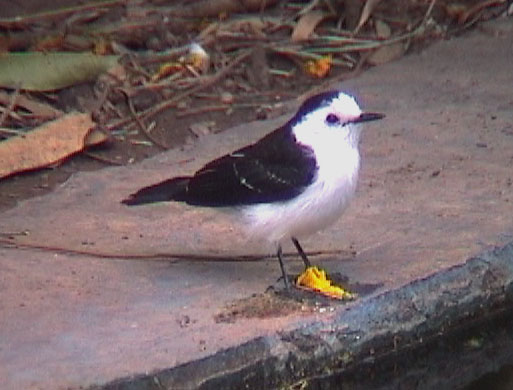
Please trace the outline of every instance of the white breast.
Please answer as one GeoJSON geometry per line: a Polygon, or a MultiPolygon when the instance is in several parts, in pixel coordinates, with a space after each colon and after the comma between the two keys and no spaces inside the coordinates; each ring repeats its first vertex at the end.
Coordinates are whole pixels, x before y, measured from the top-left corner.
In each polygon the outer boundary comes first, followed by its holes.
{"type": "Polygon", "coordinates": [[[243,212],[248,224],[249,234],[253,237],[267,240],[274,243],[280,243],[293,237],[299,238],[307,236],[320,230],[334,223],[340,216],[355,193],[360,161],[358,148],[345,147],[327,147],[319,161],[319,168],[315,180],[305,191],[295,198],[287,201],[270,204],[261,204],[244,207],[243,212]]]}

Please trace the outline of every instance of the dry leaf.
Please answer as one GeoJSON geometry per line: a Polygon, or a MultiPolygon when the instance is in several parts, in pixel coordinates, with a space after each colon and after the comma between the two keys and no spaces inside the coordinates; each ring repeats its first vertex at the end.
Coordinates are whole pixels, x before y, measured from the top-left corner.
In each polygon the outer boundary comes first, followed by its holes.
{"type": "Polygon", "coordinates": [[[466,13],[468,9],[468,5],[463,3],[452,2],[445,5],[445,11],[449,17],[453,19],[458,20],[466,13]]]}
{"type": "Polygon", "coordinates": [[[95,127],[89,133],[88,132],[84,138],[84,147],[88,147],[98,145],[105,142],[108,139],[108,135],[102,131],[95,127]]]}
{"type": "Polygon", "coordinates": [[[376,34],[377,38],[382,39],[386,39],[390,38],[391,34],[391,29],[388,24],[380,20],[376,20],[375,23],[376,34]]]}
{"type": "Polygon", "coordinates": [[[151,80],[152,82],[156,82],[176,73],[181,72],[184,70],[184,65],[178,62],[168,62],[160,65],[160,66],[156,73],[151,76],[151,80]]]}
{"type": "Polygon", "coordinates": [[[319,11],[311,11],[301,16],[299,20],[294,29],[292,33],[291,38],[292,42],[298,42],[302,41],[307,40],[321,21],[329,15],[325,12],[319,11]]]}
{"type": "MultiPolygon", "coordinates": [[[[383,46],[377,49],[371,54],[367,60],[368,63],[372,65],[378,65],[386,63],[401,57],[403,55],[406,48],[406,45],[400,42],[394,44],[383,46]]],[[[391,29],[388,24],[380,20],[375,21],[376,36],[380,39],[386,39],[390,38],[391,34],[391,29]]]]}
{"type": "Polygon", "coordinates": [[[216,123],[213,121],[203,121],[205,122],[200,122],[191,124],[189,128],[189,129],[197,138],[210,134],[215,126],[216,123]]]}
{"type": "MultiPolygon", "coordinates": [[[[20,172],[48,166],[54,164],[84,148],[86,139],[95,125],[91,118],[90,114],[80,113],[70,113],[54,121],[45,124],[21,136],[12,137],[0,143],[0,179],[20,172]]],[[[102,142],[99,134],[94,134],[95,143],[102,142]]],[[[105,141],[107,136],[103,135],[105,141]]]]}
{"type": "Polygon", "coordinates": [[[394,43],[394,44],[383,46],[379,48],[373,53],[368,57],[367,62],[372,65],[380,65],[394,60],[402,57],[405,51],[406,46],[402,43],[394,43]]]}
{"type": "Polygon", "coordinates": [[[305,71],[310,75],[318,78],[322,78],[326,76],[331,68],[332,64],[332,56],[328,55],[317,60],[313,60],[307,61],[304,67],[305,71]]]}
{"type": "Polygon", "coordinates": [[[102,73],[117,65],[119,57],[115,55],[107,56],[99,56],[89,53],[55,52],[46,53],[34,52],[24,53],[5,53],[0,55],[0,87],[19,88],[26,90],[41,91],[55,90],[79,83],[96,79],[102,73]]]}
{"type": "Polygon", "coordinates": [[[367,0],[364,6],[357,26],[355,29],[354,34],[356,34],[361,28],[365,24],[372,14],[372,13],[381,0],[367,0]]]}

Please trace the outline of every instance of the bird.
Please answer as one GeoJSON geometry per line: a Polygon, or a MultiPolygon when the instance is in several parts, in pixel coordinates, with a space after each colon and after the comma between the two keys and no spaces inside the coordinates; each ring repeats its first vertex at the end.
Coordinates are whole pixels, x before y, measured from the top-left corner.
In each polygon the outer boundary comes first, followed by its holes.
{"type": "Polygon", "coordinates": [[[282,244],[291,239],[306,268],[312,266],[299,240],[331,225],[339,218],[355,194],[360,165],[359,145],[363,123],[385,118],[382,113],[362,112],[354,97],[342,91],[329,90],[307,98],[300,106],[295,115],[283,125],[256,142],[210,161],[192,175],[174,177],[138,190],[122,201],[124,205],[132,206],[163,202],[182,202],[194,206],[234,210],[244,221],[250,235],[273,244],[275,248],[285,286],[288,291],[289,283],[283,260],[282,244]]]}

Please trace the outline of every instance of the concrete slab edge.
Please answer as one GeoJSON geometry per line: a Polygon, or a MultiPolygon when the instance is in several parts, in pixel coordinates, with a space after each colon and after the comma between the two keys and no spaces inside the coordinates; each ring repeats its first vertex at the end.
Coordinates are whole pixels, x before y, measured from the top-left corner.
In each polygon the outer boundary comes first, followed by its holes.
{"type": "MultiPolygon", "coordinates": [[[[461,334],[467,329],[480,326],[484,322],[509,315],[513,298],[513,242],[502,247],[491,249],[458,265],[390,291],[365,299],[355,306],[340,310],[332,321],[312,324],[301,328],[267,337],[257,338],[239,346],[221,351],[209,357],[176,367],[134,377],[120,379],[107,384],[94,386],[90,389],[112,390],[151,389],[267,389],[286,388],[313,380],[346,374],[346,380],[354,370],[390,357],[409,356],[448,334],[461,334]]],[[[485,364],[480,364],[484,374],[491,368],[485,364]]],[[[505,358],[513,358],[513,352],[505,352],[505,358]]],[[[457,377],[450,383],[463,380],[460,372],[457,377]]],[[[479,373],[473,371],[473,377],[479,373]]]]}

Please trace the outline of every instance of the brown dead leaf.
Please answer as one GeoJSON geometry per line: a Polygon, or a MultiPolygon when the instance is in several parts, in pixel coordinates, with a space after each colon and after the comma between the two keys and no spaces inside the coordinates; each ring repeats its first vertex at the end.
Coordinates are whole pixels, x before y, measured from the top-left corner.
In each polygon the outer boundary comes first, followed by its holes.
{"type": "MultiPolygon", "coordinates": [[[[30,112],[33,116],[43,120],[51,120],[63,115],[63,112],[47,104],[34,100],[29,97],[20,94],[16,99],[15,107],[21,107],[26,110],[30,112]]],[[[5,105],[9,104],[11,98],[10,95],[0,90],[0,103],[5,105]]]]}
{"type": "MultiPolygon", "coordinates": [[[[406,49],[406,45],[400,42],[393,44],[389,45],[378,48],[375,52],[371,54],[367,60],[368,63],[372,65],[378,65],[386,63],[401,57],[406,49]]],[[[375,23],[376,34],[377,38],[382,39],[387,39],[391,37],[392,33],[390,26],[386,23],[380,20],[376,20],[375,23]]]]}
{"type": "Polygon", "coordinates": [[[84,138],[84,147],[86,147],[98,145],[104,142],[108,139],[108,135],[102,131],[95,127],[89,133],[88,132],[84,138]]]}
{"type": "Polygon", "coordinates": [[[367,0],[362,10],[362,12],[358,24],[353,33],[356,34],[361,28],[365,24],[372,14],[372,13],[381,0],[367,0]]]}
{"type": "MultiPolygon", "coordinates": [[[[29,132],[25,135],[21,136],[12,137],[0,143],[0,179],[20,172],[48,166],[56,163],[76,152],[81,151],[84,147],[86,138],[95,124],[92,120],[90,114],[80,113],[70,113],[60,118],[45,124],[29,132]]],[[[98,137],[95,141],[99,141],[98,137]]]]}
{"type": "Polygon", "coordinates": [[[385,63],[390,62],[403,56],[406,49],[406,44],[400,43],[396,43],[389,45],[383,46],[379,48],[373,53],[368,57],[367,62],[372,65],[380,65],[385,63]]]}
{"type": "Polygon", "coordinates": [[[455,2],[451,2],[449,3],[444,5],[445,11],[449,17],[455,20],[459,20],[462,16],[462,15],[466,13],[469,7],[467,4],[455,2]]]}
{"type": "Polygon", "coordinates": [[[211,133],[216,124],[214,121],[204,121],[202,122],[194,123],[190,125],[189,129],[197,138],[202,137],[211,133]]]}
{"type": "Polygon", "coordinates": [[[310,11],[305,14],[301,16],[292,33],[291,38],[292,42],[298,42],[303,41],[308,39],[315,29],[320,22],[329,15],[323,11],[313,10],[315,11],[310,11]]]}
{"type": "Polygon", "coordinates": [[[305,72],[313,77],[322,78],[326,77],[330,70],[332,66],[332,56],[328,55],[321,58],[317,60],[310,60],[305,63],[304,68],[305,72]]]}

